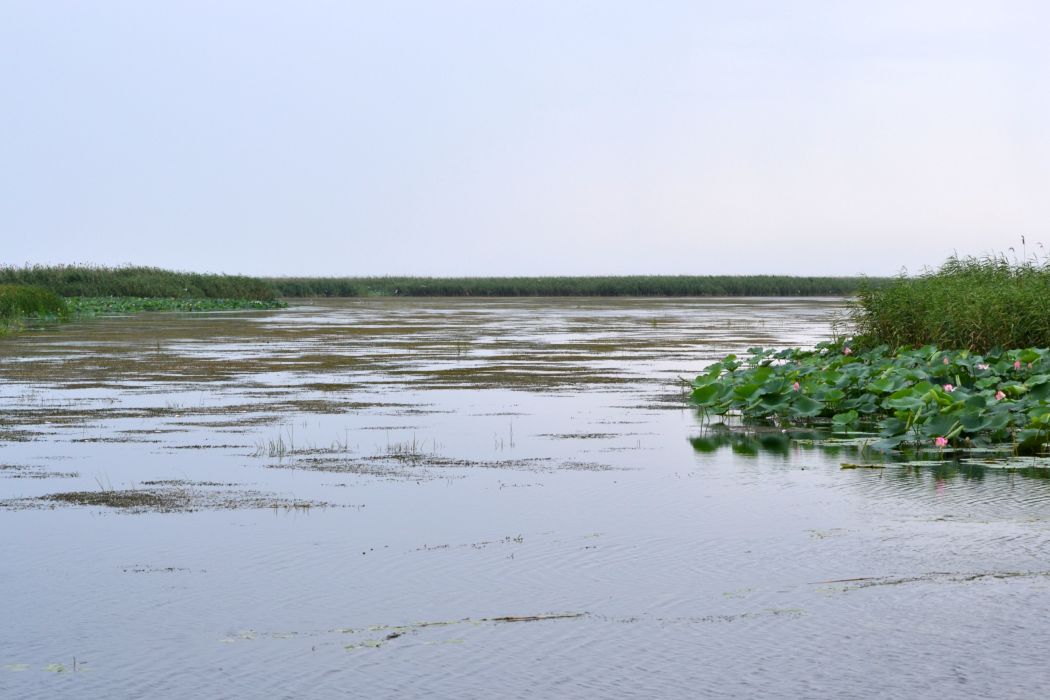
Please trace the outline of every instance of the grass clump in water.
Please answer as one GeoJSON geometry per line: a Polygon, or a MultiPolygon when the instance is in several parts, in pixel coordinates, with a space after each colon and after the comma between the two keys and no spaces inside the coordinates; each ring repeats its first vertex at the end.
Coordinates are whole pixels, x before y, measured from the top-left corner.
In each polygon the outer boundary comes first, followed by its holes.
{"type": "Polygon", "coordinates": [[[1003,255],[982,258],[966,257],[951,257],[936,271],[931,271],[914,278],[901,277],[886,285],[861,288],[852,316],[859,347],[871,347],[884,344],[890,347],[916,347],[930,344],[945,348],[967,349],[973,352],[987,352],[995,348],[1050,347],[1050,260],[1029,259],[1022,262],[1011,262],[1003,255]]]}
{"type": "Polygon", "coordinates": [[[47,500],[75,505],[96,506],[103,506],[122,509],[143,509],[174,510],[184,508],[189,502],[188,496],[182,491],[139,490],[114,490],[108,489],[99,491],[85,491],[57,493],[42,497],[47,500]]]}
{"type": "Polygon", "coordinates": [[[17,325],[28,318],[67,318],[70,311],[65,301],[57,295],[47,289],[26,285],[0,284],[0,332],[17,325]]]}

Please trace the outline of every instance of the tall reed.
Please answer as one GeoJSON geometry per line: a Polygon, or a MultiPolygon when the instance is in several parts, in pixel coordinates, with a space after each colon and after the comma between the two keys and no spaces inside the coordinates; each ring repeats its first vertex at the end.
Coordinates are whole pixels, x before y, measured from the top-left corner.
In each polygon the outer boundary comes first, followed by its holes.
{"type": "Polygon", "coordinates": [[[29,317],[64,317],[69,314],[65,301],[51,291],[39,287],[20,285],[0,284],[0,322],[10,322],[29,317]]]}
{"type": "Polygon", "coordinates": [[[886,344],[894,348],[934,344],[940,347],[985,352],[992,348],[1050,347],[1050,261],[1034,259],[1011,261],[1004,255],[982,257],[950,257],[937,271],[928,271],[916,277],[901,277],[882,287],[862,287],[852,313],[854,328],[862,344],[886,344]]]}
{"type": "Polygon", "coordinates": [[[92,297],[203,298],[273,300],[276,296],[273,287],[260,279],[243,276],[177,272],[148,267],[108,267],[85,265],[38,266],[18,267],[9,266],[0,267],[0,283],[33,285],[45,288],[65,297],[92,297]]]}
{"type": "MultiPolygon", "coordinates": [[[[764,275],[742,276],[681,276],[494,277],[468,277],[446,278],[416,277],[370,277],[266,278],[282,297],[433,296],[533,297],[563,296],[713,297],[720,296],[844,296],[853,294],[865,280],[858,277],[803,277],[764,275]]],[[[869,286],[877,287],[889,280],[875,279],[866,281],[869,286]]]]}

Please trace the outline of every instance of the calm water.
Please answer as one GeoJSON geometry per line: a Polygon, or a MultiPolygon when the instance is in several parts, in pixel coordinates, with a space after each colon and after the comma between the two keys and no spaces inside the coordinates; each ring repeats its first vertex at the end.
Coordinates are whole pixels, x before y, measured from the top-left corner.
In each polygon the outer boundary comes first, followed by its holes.
{"type": "Polygon", "coordinates": [[[1050,484],[1018,474],[927,469],[840,470],[844,456],[798,447],[756,454],[737,446],[699,454],[688,441],[701,432],[696,414],[683,405],[677,382],[723,354],[756,345],[808,345],[825,338],[841,306],[837,300],[331,300],[299,304],[278,312],[110,317],[0,339],[0,697],[827,697],[1044,697],[1050,684],[1050,570],[1050,484]],[[103,499],[127,495],[129,509],[40,498],[72,491],[103,499]]]}

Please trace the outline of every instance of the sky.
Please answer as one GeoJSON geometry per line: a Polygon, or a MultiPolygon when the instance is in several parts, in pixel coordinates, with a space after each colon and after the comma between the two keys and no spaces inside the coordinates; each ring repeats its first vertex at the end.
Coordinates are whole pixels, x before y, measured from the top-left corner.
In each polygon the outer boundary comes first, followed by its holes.
{"type": "Polygon", "coordinates": [[[270,275],[512,275],[701,274],[889,275],[938,266],[949,254],[982,255],[1050,243],[1050,3],[1036,1],[640,0],[200,1],[0,0],[0,264],[143,264],[183,270],[270,275]]]}

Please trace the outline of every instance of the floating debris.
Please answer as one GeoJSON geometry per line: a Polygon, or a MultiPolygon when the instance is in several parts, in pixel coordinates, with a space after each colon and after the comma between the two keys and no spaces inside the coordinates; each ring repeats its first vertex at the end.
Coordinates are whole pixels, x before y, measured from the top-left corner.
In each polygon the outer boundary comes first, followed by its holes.
{"type": "Polygon", "coordinates": [[[17,510],[51,508],[61,505],[104,507],[127,513],[159,513],[192,512],[205,510],[261,509],[308,510],[312,508],[339,507],[329,503],[292,499],[264,492],[244,490],[211,490],[179,486],[137,489],[59,492],[33,498],[11,499],[0,501],[0,509],[17,510]]]}
{"type": "Polygon", "coordinates": [[[841,589],[845,591],[880,586],[890,586],[914,583],[964,583],[990,579],[1001,580],[1024,578],[1043,578],[1050,577],[1050,571],[991,571],[966,573],[950,572],[931,572],[910,576],[859,577],[828,580],[815,582],[811,585],[847,584],[841,589]]]}

